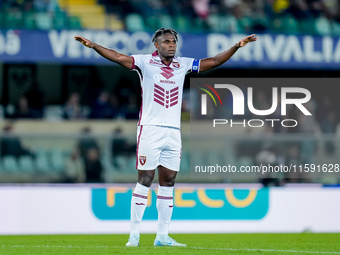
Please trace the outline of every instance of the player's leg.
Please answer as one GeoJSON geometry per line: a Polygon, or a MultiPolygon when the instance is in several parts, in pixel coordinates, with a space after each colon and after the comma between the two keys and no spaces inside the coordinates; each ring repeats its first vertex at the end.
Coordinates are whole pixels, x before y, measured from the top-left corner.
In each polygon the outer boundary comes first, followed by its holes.
{"type": "Polygon", "coordinates": [[[162,166],[159,166],[158,169],[159,180],[159,184],[157,196],[157,200],[156,204],[158,212],[158,218],[157,235],[168,235],[168,229],[170,222],[174,205],[173,200],[173,196],[175,180],[178,171],[174,171],[162,166]]]}
{"type": "Polygon", "coordinates": [[[144,213],[147,203],[149,189],[152,183],[155,174],[155,170],[138,170],[138,181],[134,190],[131,201],[131,224],[130,237],[128,242],[125,246],[138,246],[139,244],[140,233],[139,232],[140,226],[144,213]]]}
{"type": "Polygon", "coordinates": [[[160,165],[158,168],[159,180],[159,184],[157,196],[158,223],[157,234],[154,245],[159,246],[185,246],[185,245],[178,243],[174,240],[168,236],[168,231],[169,225],[172,215],[174,203],[173,198],[175,180],[180,167],[181,149],[181,143],[180,132],[178,129],[168,128],[167,144],[168,146],[161,152],[160,159],[160,165]]]}
{"type": "Polygon", "coordinates": [[[159,132],[155,132],[154,128],[150,126],[139,126],[137,133],[137,158],[136,167],[138,170],[138,181],[134,190],[133,195],[131,201],[131,229],[129,242],[125,245],[130,246],[138,246],[139,242],[139,231],[140,225],[147,203],[147,198],[150,186],[154,177],[156,167],[158,166],[160,151],[156,145],[155,147],[155,142],[158,137],[159,132]]]}
{"type": "Polygon", "coordinates": [[[157,204],[156,202],[158,213],[158,219],[157,234],[154,243],[155,246],[186,246],[185,244],[177,243],[174,239],[170,238],[168,234],[168,230],[170,222],[172,215],[174,203],[173,200],[173,196],[175,180],[178,171],[171,170],[162,166],[158,166],[159,180],[159,184],[157,196],[157,204]]]}

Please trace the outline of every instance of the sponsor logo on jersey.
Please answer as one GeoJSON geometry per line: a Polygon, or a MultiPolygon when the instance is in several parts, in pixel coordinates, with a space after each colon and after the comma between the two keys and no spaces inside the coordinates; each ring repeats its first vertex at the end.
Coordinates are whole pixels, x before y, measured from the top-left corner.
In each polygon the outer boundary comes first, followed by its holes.
{"type": "Polygon", "coordinates": [[[160,80],[161,83],[173,84],[177,83],[174,81],[164,80],[160,80]]]}
{"type": "Polygon", "coordinates": [[[155,84],[154,85],[154,101],[164,107],[167,108],[174,106],[178,104],[178,100],[179,88],[178,86],[170,90],[166,90],[160,86],[155,84]]]}
{"type": "Polygon", "coordinates": [[[151,58],[149,63],[152,64],[154,64],[163,66],[163,63],[159,62],[161,61],[156,61],[152,59],[151,58]]]}
{"type": "Polygon", "coordinates": [[[139,161],[142,166],[144,166],[146,162],[146,158],[147,160],[146,156],[139,156],[139,161]]]}

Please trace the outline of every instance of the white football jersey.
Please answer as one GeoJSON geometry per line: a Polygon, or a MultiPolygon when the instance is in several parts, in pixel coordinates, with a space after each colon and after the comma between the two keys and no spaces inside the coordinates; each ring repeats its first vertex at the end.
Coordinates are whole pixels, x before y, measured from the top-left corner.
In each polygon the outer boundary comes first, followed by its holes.
{"type": "Polygon", "coordinates": [[[137,71],[140,78],[142,93],[142,101],[138,125],[154,125],[180,128],[182,98],[185,75],[191,72],[198,72],[200,61],[196,59],[183,57],[175,57],[169,66],[163,63],[156,50],[153,54],[141,55],[132,55],[134,61],[132,70],[137,71]]]}

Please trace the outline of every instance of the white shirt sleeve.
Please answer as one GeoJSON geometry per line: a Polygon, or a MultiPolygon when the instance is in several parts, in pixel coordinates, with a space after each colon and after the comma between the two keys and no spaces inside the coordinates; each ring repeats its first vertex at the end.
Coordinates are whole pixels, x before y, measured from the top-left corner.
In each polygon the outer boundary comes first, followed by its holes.
{"type": "Polygon", "coordinates": [[[199,71],[200,64],[200,60],[192,58],[190,58],[182,57],[181,60],[187,67],[187,73],[198,73],[199,71]]]}
{"type": "Polygon", "coordinates": [[[142,55],[132,55],[133,59],[133,65],[131,69],[132,70],[136,70],[137,68],[142,69],[143,65],[142,67],[144,61],[143,61],[142,57],[143,59],[142,55]]]}

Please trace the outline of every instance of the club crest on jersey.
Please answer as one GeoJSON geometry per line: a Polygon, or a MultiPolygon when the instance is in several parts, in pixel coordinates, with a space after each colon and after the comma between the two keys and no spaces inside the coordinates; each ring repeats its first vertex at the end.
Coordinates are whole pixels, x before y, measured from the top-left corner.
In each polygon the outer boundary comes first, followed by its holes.
{"type": "Polygon", "coordinates": [[[173,63],[172,62],[173,67],[178,68],[180,67],[180,64],[177,62],[173,63]]]}
{"type": "Polygon", "coordinates": [[[166,108],[172,107],[178,104],[179,87],[178,86],[170,90],[166,90],[160,86],[156,84],[154,84],[154,102],[155,102],[162,106],[166,108]]]}
{"type": "Polygon", "coordinates": [[[139,161],[142,166],[144,166],[146,162],[146,156],[139,156],[139,161]]]}

